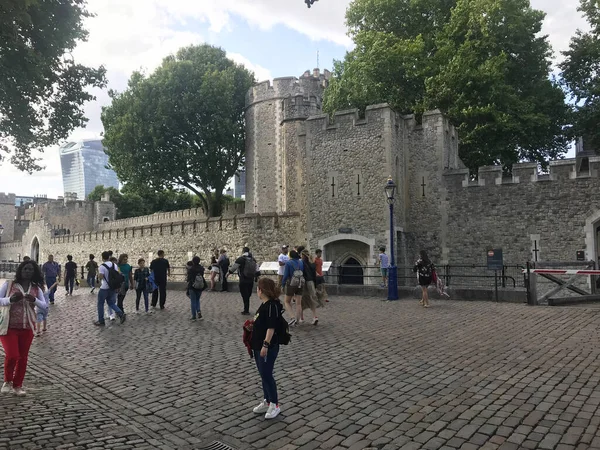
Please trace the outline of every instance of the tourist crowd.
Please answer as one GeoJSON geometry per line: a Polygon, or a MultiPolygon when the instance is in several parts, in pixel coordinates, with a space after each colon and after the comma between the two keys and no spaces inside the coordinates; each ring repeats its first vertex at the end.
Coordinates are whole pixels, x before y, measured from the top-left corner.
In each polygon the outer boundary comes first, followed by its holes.
{"type": "MultiPolygon", "coordinates": [[[[242,315],[250,315],[250,298],[257,282],[256,291],[261,303],[253,318],[244,323],[244,342],[254,359],[262,381],[263,401],[253,409],[255,413],[265,414],[265,419],[274,419],[280,412],[277,388],[273,373],[281,344],[286,345],[290,340],[289,327],[304,324],[304,311],[311,309],[313,326],[318,324],[317,308],[323,307],[328,300],[324,282],[322,252],[317,250],[314,257],[304,246],[296,246],[290,251],[288,245],[283,245],[278,259],[278,273],[277,282],[261,275],[258,264],[248,247],[244,247],[241,255],[231,264],[226,250],[217,251],[210,259],[208,284],[205,278],[206,269],[197,255],[186,264],[186,293],[190,300],[191,321],[202,319],[200,299],[204,291],[215,291],[218,282],[222,285],[220,291],[228,291],[228,275],[237,273],[243,305],[242,315]],[[282,315],[288,310],[290,317],[286,322],[282,315]],[[279,300],[283,291],[284,303],[279,300]]],[[[4,381],[0,392],[22,396],[26,394],[23,386],[29,351],[35,332],[39,336],[46,332],[49,307],[55,303],[55,293],[63,275],[61,267],[50,254],[47,260],[41,267],[34,261],[26,257],[18,267],[14,279],[0,286],[0,341],[4,349],[4,381]]],[[[110,250],[102,252],[100,265],[91,254],[86,265],[88,286],[92,295],[98,283],[96,327],[106,326],[105,317],[126,323],[125,300],[129,291],[135,290],[135,311],[140,314],[140,303],[143,296],[145,314],[152,314],[156,308],[165,309],[168,279],[171,275],[171,267],[163,251],[159,250],[156,257],[147,268],[144,258],[138,259],[135,270],[129,263],[128,254],[121,254],[117,259],[110,250]]],[[[423,289],[422,306],[429,307],[427,288],[436,276],[434,265],[423,250],[414,268],[423,289]]],[[[78,287],[77,265],[69,254],[64,269],[65,296],[72,296],[74,288],[78,287]]],[[[379,258],[383,284],[387,283],[387,257],[382,247],[379,258]]]]}

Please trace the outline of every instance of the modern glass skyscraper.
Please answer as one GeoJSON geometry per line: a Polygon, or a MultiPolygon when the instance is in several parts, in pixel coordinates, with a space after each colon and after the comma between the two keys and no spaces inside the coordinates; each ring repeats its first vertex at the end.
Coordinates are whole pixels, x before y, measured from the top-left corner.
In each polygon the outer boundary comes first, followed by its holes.
{"type": "Polygon", "coordinates": [[[59,148],[62,171],[63,183],[65,193],[77,193],[77,200],[85,200],[90,192],[98,185],[119,188],[119,182],[115,172],[105,167],[108,165],[108,156],[105,152],[101,140],[84,140],[75,142],[68,142],[59,148]]]}

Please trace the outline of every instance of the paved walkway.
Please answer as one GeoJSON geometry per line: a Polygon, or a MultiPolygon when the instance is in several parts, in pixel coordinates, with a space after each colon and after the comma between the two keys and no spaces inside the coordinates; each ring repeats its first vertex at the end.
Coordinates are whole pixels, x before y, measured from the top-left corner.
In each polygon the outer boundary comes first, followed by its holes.
{"type": "MultiPolygon", "coordinates": [[[[202,448],[214,441],[225,442],[235,449],[339,449],[536,448],[547,449],[600,448],[600,388],[599,309],[551,308],[477,302],[436,302],[426,311],[412,301],[388,302],[358,298],[334,298],[321,313],[319,326],[304,325],[293,330],[293,343],[281,350],[276,369],[283,413],[271,422],[251,412],[261,398],[259,377],[241,342],[241,300],[238,294],[207,293],[202,299],[204,322],[188,322],[188,300],[182,292],[169,292],[166,310],[147,317],[131,314],[125,325],[113,324],[101,330],[92,326],[96,300],[83,289],[71,298],[64,298],[61,290],[55,306],[51,309],[49,333],[34,341],[26,383],[30,393],[29,397],[0,396],[0,448],[149,448],[182,449],[202,448]]],[[[131,293],[127,300],[131,310],[134,298],[131,293]]],[[[259,300],[253,295],[253,309],[259,300]]]]}

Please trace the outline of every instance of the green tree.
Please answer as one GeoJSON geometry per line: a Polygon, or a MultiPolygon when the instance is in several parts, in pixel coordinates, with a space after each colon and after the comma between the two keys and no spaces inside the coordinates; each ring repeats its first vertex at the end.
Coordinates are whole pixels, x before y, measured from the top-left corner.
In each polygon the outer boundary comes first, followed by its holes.
{"type": "Polygon", "coordinates": [[[243,162],[245,145],[244,122],[245,94],[255,81],[252,73],[227,58],[224,50],[206,45],[182,48],[176,55],[165,58],[161,66],[148,77],[135,72],[130,79],[128,88],[122,93],[111,92],[112,104],[103,110],[102,119],[105,130],[104,144],[107,150],[110,164],[121,180],[137,189],[144,185],[155,191],[171,188],[187,188],[198,196],[207,215],[214,216],[221,214],[224,187],[243,162]]]}
{"type": "Polygon", "coordinates": [[[96,98],[88,92],[88,87],[105,87],[105,68],[90,68],[76,63],[69,53],[78,43],[87,39],[87,33],[83,26],[84,19],[90,16],[84,0],[0,0],[0,153],[12,153],[11,162],[21,170],[30,172],[41,169],[32,153],[66,138],[75,127],[83,126],[87,121],[83,113],[82,104],[96,98]]]}
{"type": "Polygon", "coordinates": [[[563,91],[550,77],[551,49],[546,37],[539,34],[545,14],[531,8],[528,0],[354,0],[347,11],[347,22],[356,47],[347,54],[344,61],[336,63],[333,78],[325,94],[324,107],[328,112],[349,107],[365,108],[369,104],[386,102],[400,112],[420,114],[426,110],[438,108],[447,114],[458,130],[461,141],[460,156],[473,172],[481,165],[500,164],[508,167],[520,160],[536,161],[545,164],[565,151],[568,143],[564,131],[569,119],[569,107],[565,104],[563,91]]]}
{"type": "Polygon", "coordinates": [[[600,7],[596,1],[588,0],[581,0],[579,9],[584,15],[590,25],[590,31],[584,33],[579,29],[571,40],[568,52],[564,52],[565,59],[560,66],[564,82],[575,103],[574,126],[574,134],[578,136],[584,136],[586,143],[590,147],[600,151],[600,103],[600,7]]]}

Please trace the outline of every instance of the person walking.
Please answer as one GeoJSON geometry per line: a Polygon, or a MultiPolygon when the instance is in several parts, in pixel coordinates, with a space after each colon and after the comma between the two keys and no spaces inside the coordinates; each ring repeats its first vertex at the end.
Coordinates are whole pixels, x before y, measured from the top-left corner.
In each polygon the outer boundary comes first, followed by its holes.
{"type": "Polygon", "coordinates": [[[222,285],[221,286],[221,292],[228,292],[228,278],[229,272],[230,262],[229,258],[225,249],[221,249],[219,258],[217,262],[219,266],[222,285]]]}
{"type": "Polygon", "coordinates": [[[282,245],[281,251],[279,256],[278,257],[278,286],[281,286],[284,273],[285,263],[289,260],[288,249],[288,245],[282,245]]]}
{"type": "Polygon", "coordinates": [[[419,303],[425,308],[429,308],[428,288],[432,281],[433,272],[435,269],[435,267],[428,256],[427,252],[424,250],[420,250],[420,257],[417,261],[414,266],[413,271],[418,274],[418,282],[421,287],[422,291],[422,298],[419,303]]]}
{"type": "Polygon", "coordinates": [[[279,299],[281,292],[278,285],[272,280],[268,278],[261,278],[258,282],[257,293],[261,301],[254,320],[251,342],[251,347],[261,379],[264,399],[258,406],[253,409],[254,413],[260,414],[265,413],[265,419],[273,419],[280,413],[280,409],[276,382],[273,374],[275,362],[279,352],[279,342],[277,332],[283,311],[283,307],[279,299]]]}
{"type": "Polygon", "coordinates": [[[215,256],[211,256],[210,271],[210,289],[207,291],[214,291],[215,289],[215,282],[216,284],[215,278],[219,275],[220,271],[220,269],[215,256]]]}
{"type": "Polygon", "coordinates": [[[4,360],[4,382],[0,390],[2,394],[12,393],[18,396],[26,395],[23,385],[27,367],[29,350],[33,339],[36,319],[35,308],[49,308],[43,295],[44,280],[40,268],[35,262],[30,260],[19,264],[13,281],[7,281],[0,288],[0,307],[4,320],[8,320],[8,327],[5,334],[0,336],[0,342],[3,347],[5,355],[4,360]]]}
{"type": "Polygon", "coordinates": [[[125,313],[124,306],[124,300],[128,291],[134,288],[132,266],[128,264],[128,254],[120,254],[117,264],[120,272],[123,276],[124,280],[122,285],[118,293],[117,297],[118,301],[117,304],[120,309],[125,313]]]}
{"type": "Polygon", "coordinates": [[[77,264],[73,260],[72,255],[67,255],[67,262],[65,265],[65,281],[66,295],[72,295],[76,277],[77,273],[77,264]]]}
{"type": "Polygon", "coordinates": [[[101,282],[98,294],[97,307],[98,317],[98,321],[94,322],[94,325],[99,326],[105,326],[104,313],[104,302],[108,305],[109,309],[113,310],[120,319],[120,323],[123,324],[126,319],[126,314],[115,304],[117,291],[114,285],[111,287],[111,272],[114,271],[118,273],[117,266],[114,262],[110,261],[110,253],[105,251],[102,254],[103,263],[99,266],[100,280],[101,282]]]}
{"type": "Polygon", "coordinates": [[[49,295],[50,291],[58,285],[58,280],[53,286],[49,286],[43,293],[44,299],[46,304],[46,308],[36,307],[37,323],[36,322],[37,331],[36,335],[39,337],[42,333],[47,331],[47,320],[49,312],[49,295]]]}
{"type": "Polygon", "coordinates": [[[230,269],[230,273],[238,272],[239,280],[239,288],[241,296],[243,300],[244,310],[242,311],[242,315],[251,315],[249,310],[250,306],[250,298],[252,293],[254,282],[257,277],[257,264],[248,247],[243,247],[242,254],[239,258],[237,258],[234,264],[230,269]]]}
{"type": "Polygon", "coordinates": [[[323,272],[323,267],[322,250],[318,248],[315,252],[316,256],[315,256],[314,260],[317,276],[315,283],[316,285],[316,292],[321,302],[329,302],[324,279],[323,272]]]}
{"type": "MultiPolygon", "coordinates": [[[[41,271],[44,277],[46,287],[54,285],[56,281],[61,282],[61,267],[58,263],[54,261],[53,255],[49,255],[47,262],[42,265],[41,271]]],[[[54,304],[55,298],[56,286],[54,289],[50,290],[49,294],[50,304],[54,304]]]]}
{"type": "Polygon", "coordinates": [[[303,274],[305,279],[305,283],[302,294],[301,307],[301,323],[304,322],[303,311],[307,309],[311,309],[313,316],[312,324],[317,325],[319,321],[317,315],[316,308],[324,306],[319,300],[316,293],[316,288],[315,284],[317,279],[316,266],[311,257],[308,249],[304,249],[301,254],[301,259],[304,267],[303,274]]]}
{"type": "Polygon", "coordinates": [[[98,264],[94,261],[95,257],[93,254],[89,254],[89,260],[85,267],[87,270],[87,281],[88,287],[92,287],[90,293],[93,294],[95,289],[95,284],[97,276],[98,270],[98,264]]]}
{"type": "Polygon", "coordinates": [[[206,287],[206,283],[204,277],[205,268],[200,263],[200,258],[196,256],[192,259],[190,267],[188,265],[187,280],[187,289],[190,300],[191,308],[191,320],[194,321],[198,319],[202,319],[200,304],[200,298],[203,291],[206,287]]]}
{"type": "Polygon", "coordinates": [[[150,269],[154,276],[154,281],[158,288],[152,292],[152,308],[155,309],[158,302],[161,310],[165,310],[166,298],[167,280],[171,274],[169,261],[165,258],[165,254],[163,250],[159,250],[157,253],[158,257],[151,262],[150,269]]]}
{"type": "Polygon", "coordinates": [[[303,290],[305,281],[303,274],[304,266],[297,251],[293,250],[289,253],[290,258],[285,264],[283,277],[281,283],[281,288],[285,295],[284,299],[286,311],[293,311],[291,303],[293,297],[296,307],[296,312],[294,317],[292,317],[288,323],[291,326],[295,325],[301,318],[302,314],[302,307],[301,303],[303,290]]]}
{"type": "Polygon", "coordinates": [[[148,314],[154,311],[149,311],[148,280],[150,273],[149,269],[146,267],[144,258],[140,258],[138,261],[138,267],[134,273],[134,280],[136,292],[136,313],[139,313],[140,299],[143,294],[144,299],[145,313],[148,314]]]}

